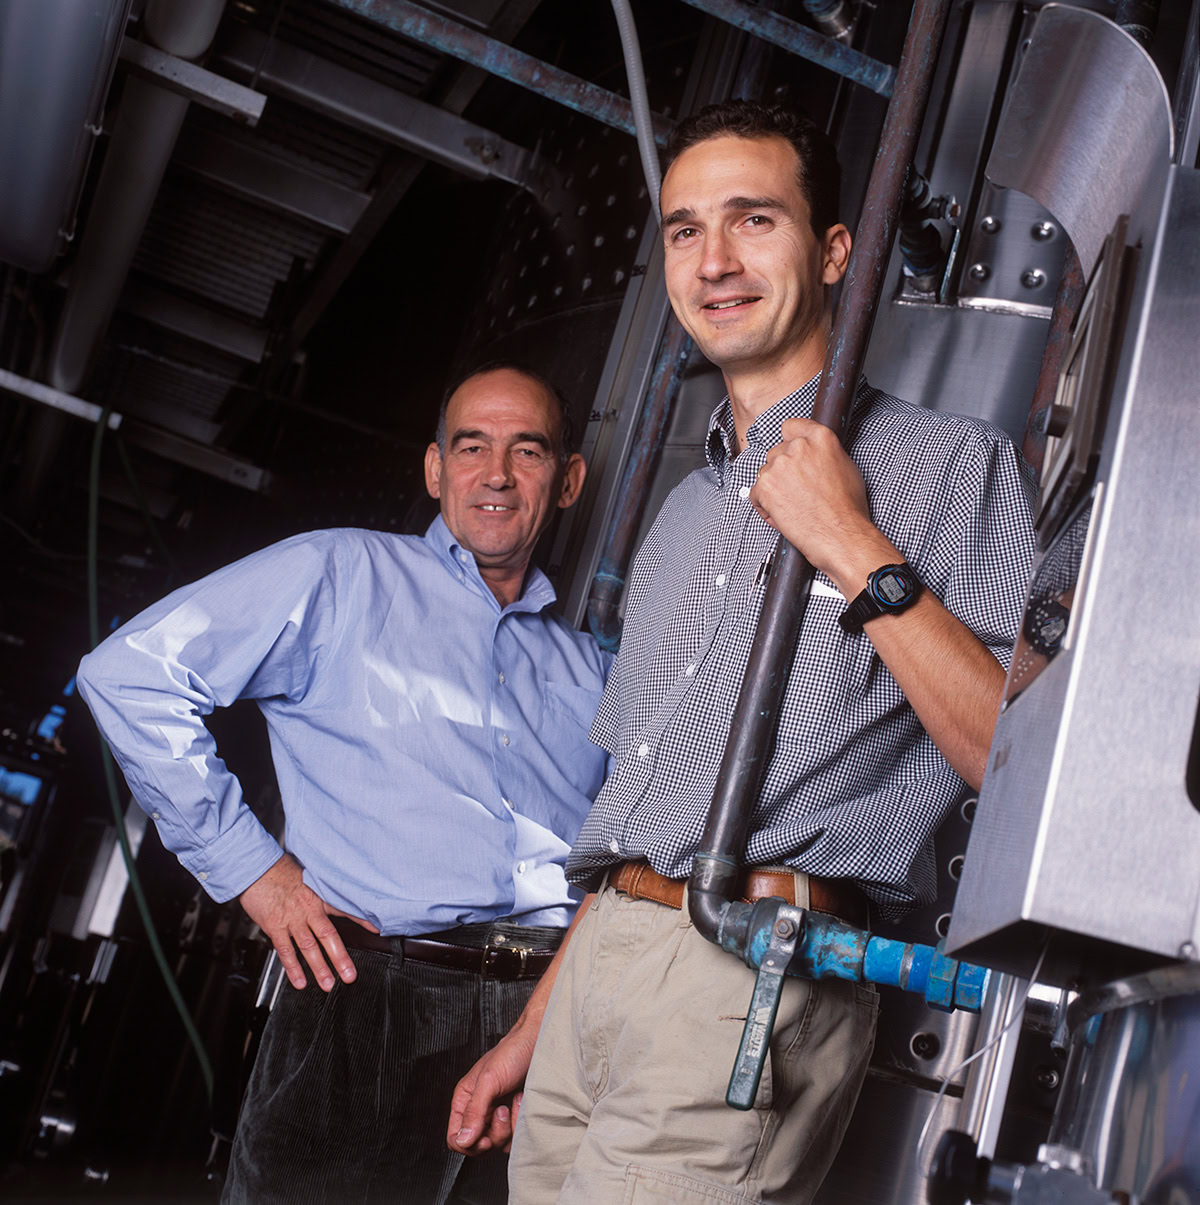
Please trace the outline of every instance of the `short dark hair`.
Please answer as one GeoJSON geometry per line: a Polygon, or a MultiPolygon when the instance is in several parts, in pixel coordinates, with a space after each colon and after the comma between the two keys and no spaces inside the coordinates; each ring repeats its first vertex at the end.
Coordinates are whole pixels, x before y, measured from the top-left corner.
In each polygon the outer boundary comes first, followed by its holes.
{"type": "Polygon", "coordinates": [[[543,375],[526,364],[515,360],[495,359],[481,364],[457,378],[445,392],[440,405],[435,438],[440,454],[445,457],[447,436],[446,422],[449,402],[455,393],[465,384],[476,377],[498,371],[511,371],[521,375],[541,386],[556,401],[558,408],[559,426],[557,454],[561,464],[566,464],[574,448],[574,428],[569,401],[560,389],[543,375]]]}
{"type": "Polygon", "coordinates": [[[799,160],[799,183],[809,207],[812,229],[819,239],[839,220],[841,170],[832,140],[806,113],[787,106],[742,99],[735,99],[708,105],[674,126],[665,150],[664,174],[683,151],[703,141],[722,136],[733,136],[751,139],[777,137],[786,140],[796,152],[799,160]]]}

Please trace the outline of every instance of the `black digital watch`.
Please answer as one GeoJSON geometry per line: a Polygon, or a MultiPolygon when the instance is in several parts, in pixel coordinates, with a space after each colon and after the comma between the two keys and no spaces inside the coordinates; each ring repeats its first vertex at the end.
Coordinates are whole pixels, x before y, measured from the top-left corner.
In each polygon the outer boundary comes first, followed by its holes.
{"type": "Polygon", "coordinates": [[[869,575],[866,587],[847,607],[839,617],[840,624],[847,633],[856,634],[861,632],[865,622],[884,614],[897,614],[908,608],[920,594],[922,585],[914,570],[906,563],[884,565],[869,575]]]}

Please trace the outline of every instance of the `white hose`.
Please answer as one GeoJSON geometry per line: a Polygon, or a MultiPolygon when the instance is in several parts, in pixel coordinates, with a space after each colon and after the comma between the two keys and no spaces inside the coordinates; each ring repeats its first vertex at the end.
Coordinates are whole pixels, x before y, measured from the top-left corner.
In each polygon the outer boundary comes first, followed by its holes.
{"type": "Polygon", "coordinates": [[[638,148],[652,210],[657,220],[661,176],[657,149],[652,124],[652,116],[647,97],[643,64],[635,23],[628,0],[610,0],[618,25],[626,70],[635,125],[638,148]]]}

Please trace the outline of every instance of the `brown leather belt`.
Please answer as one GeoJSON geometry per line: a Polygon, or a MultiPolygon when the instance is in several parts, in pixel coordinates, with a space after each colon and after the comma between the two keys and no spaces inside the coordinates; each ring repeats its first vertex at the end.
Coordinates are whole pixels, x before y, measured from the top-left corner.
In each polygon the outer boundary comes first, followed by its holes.
{"type": "Polygon", "coordinates": [[[509,981],[541,977],[556,953],[552,950],[533,950],[520,944],[511,937],[503,935],[481,947],[464,945],[420,937],[377,935],[346,919],[334,917],[333,922],[347,948],[377,952],[443,968],[475,973],[486,979],[509,981]]]}
{"type": "MultiPolygon", "coordinates": [[[[609,872],[608,884],[618,891],[637,899],[646,899],[677,909],[681,909],[686,881],[666,878],[644,861],[626,861],[609,872]]],[[[864,928],[869,927],[868,900],[850,880],[825,878],[809,875],[809,906],[811,910],[829,914],[864,928]]],[[[781,897],[789,904],[796,904],[794,872],[784,869],[749,867],[743,873],[742,899],[748,903],[771,897],[781,897]]]]}

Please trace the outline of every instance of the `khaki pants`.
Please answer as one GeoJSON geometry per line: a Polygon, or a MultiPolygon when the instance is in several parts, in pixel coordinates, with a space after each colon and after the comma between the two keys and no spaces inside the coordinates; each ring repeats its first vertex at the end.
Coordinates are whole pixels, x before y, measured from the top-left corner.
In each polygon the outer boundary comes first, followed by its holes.
{"type": "Polygon", "coordinates": [[[755,1108],[745,1113],[724,1102],[756,974],[693,930],[685,908],[681,911],[605,889],[576,929],[553,991],[530,1071],[509,1168],[510,1205],[670,1205],[810,1201],[834,1157],[859,1092],[871,1050],[879,1003],[874,988],[840,981],[787,980],[755,1108]]]}

